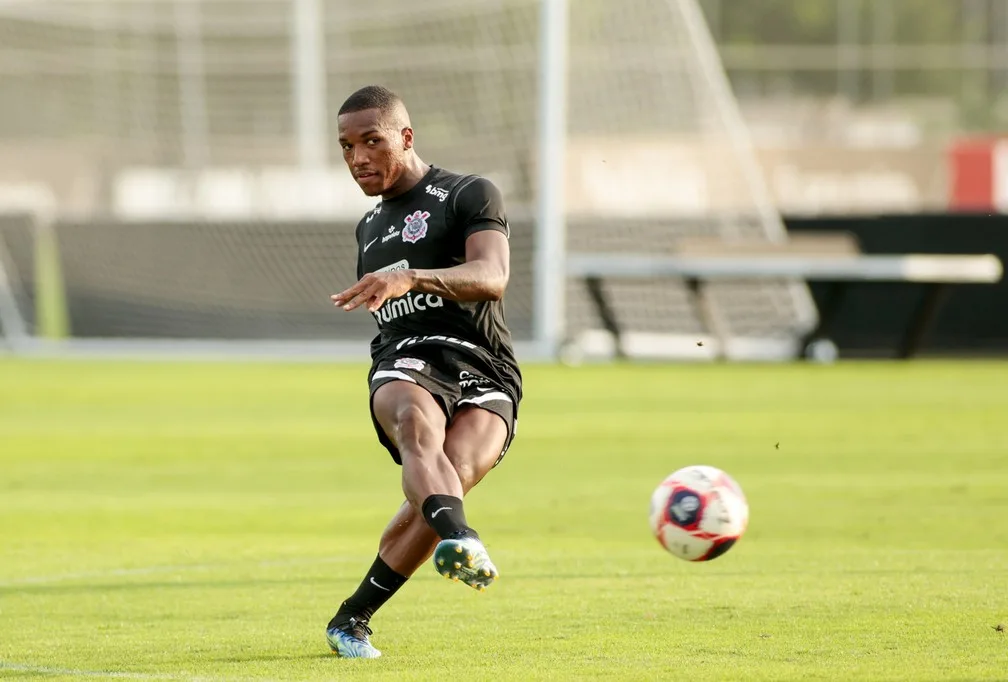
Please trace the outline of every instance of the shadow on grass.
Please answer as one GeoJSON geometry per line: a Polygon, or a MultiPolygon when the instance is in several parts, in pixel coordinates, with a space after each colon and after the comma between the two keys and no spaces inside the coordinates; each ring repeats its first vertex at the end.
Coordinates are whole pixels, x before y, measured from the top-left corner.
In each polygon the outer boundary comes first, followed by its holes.
{"type": "Polygon", "coordinates": [[[314,653],[284,654],[262,654],[238,655],[205,659],[218,663],[255,663],[284,662],[314,660],[340,660],[333,654],[328,652],[314,653]]]}
{"type": "MultiPolygon", "coordinates": [[[[40,584],[14,584],[0,585],[0,595],[5,597],[50,594],[63,594],[67,595],[125,591],[206,589],[213,590],[247,589],[288,586],[292,584],[304,585],[319,582],[330,586],[334,583],[329,577],[307,578],[299,576],[295,578],[228,580],[196,580],[182,579],[167,581],[146,581],[126,580],[122,582],[64,582],[40,584]]],[[[664,579],[653,571],[642,570],[634,572],[622,571],[607,573],[592,572],[580,573],[538,573],[508,574],[505,579],[509,582],[516,583],[564,580],[590,582],[632,579],[637,580],[664,579]]],[[[857,568],[815,569],[814,573],[821,576],[906,575],[908,571],[905,567],[894,568],[878,567],[874,568],[857,568]]],[[[705,580],[720,581],[726,578],[760,577],[766,575],[759,571],[719,571],[705,574],[699,573],[691,576],[691,580],[705,580]]],[[[958,567],[919,567],[913,570],[914,575],[960,575],[963,571],[958,567]]],[[[809,570],[801,568],[773,570],[773,576],[807,575],[809,570]]],[[[441,582],[433,576],[415,576],[414,582],[441,582]]],[[[356,581],[344,579],[348,587],[356,581]]]]}
{"type": "MultiPolygon", "coordinates": [[[[98,582],[12,585],[0,587],[0,596],[10,596],[32,594],[67,594],[168,589],[172,590],[185,589],[242,589],[257,587],[282,586],[296,583],[302,585],[310,582],[303,578],[283,579],[217,580],[134,581],[114,582],[98,582]]],[[[318,582],[324,582],[321,577],[318,582]]]]}

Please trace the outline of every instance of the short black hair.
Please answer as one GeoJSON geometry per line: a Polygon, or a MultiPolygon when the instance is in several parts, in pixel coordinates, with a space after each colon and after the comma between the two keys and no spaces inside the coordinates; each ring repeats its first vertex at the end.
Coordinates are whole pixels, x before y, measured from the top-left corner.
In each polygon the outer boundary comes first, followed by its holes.
{"type": "Polygon", "coordinates": [[[404,106],[401,98],[388,88],[378,85],[368,85],[357,90],[346,99],[339,110],[338,115],[373,109],[377,109],[383,114],[393,113],[400,107],[404,106]]]}

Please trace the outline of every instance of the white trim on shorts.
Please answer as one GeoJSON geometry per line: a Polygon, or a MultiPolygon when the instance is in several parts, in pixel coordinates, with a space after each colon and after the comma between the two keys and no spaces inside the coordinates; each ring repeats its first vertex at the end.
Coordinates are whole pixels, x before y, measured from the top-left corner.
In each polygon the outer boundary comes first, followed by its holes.
{"type": "Polygon", "coordinates": [[[373,383],[377,380],[386,378],[393,379],[398,379],[408,381],[416,384],[417,382],[414,378],[400,371],[394,370],[378,370],[373,374],[371,381],[373,383]]]}
{"type": "Polygon", "coordinates": [[[512,399],[506,394],[499,391],[495,391],[482,394],[471,398],[467,398],[459,400],[455,403],[456,405],[469,404],[481,405],[483,403],[496,400],[500,400],[512,403],[512,399]]]}

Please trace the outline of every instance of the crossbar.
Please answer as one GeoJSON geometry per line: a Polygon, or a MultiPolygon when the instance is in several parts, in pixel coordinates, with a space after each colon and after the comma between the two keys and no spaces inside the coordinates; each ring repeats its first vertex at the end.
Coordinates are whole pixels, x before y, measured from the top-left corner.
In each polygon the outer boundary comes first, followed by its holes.
{"type": "Polygon", "coordinates": [[[679,277],[702,279],[795,279],[845,281],[878,281],[932,283],[997,283],[1004,274],[1002,263],[996,255],[939,255],[923,254],[827,256],[795,255],[753,256],[655,256],[644,254],[574,254],[567,255],[567,275],[575,277],[626,278],[679,277]]]}

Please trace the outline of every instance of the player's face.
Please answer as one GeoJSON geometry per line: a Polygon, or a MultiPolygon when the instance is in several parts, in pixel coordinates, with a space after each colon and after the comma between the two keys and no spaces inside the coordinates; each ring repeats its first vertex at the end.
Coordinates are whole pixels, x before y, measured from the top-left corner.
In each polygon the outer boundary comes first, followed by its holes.
{"type": "Polygon", "coordinates": [[[377,196],[390,192],[406,168],[407,149],[411,148],[412,132],[410,128],[399,130],[376,109],[343,114],[338,118],[339,138],[345,160],[356,182],[367,196],[377,196]]]}

